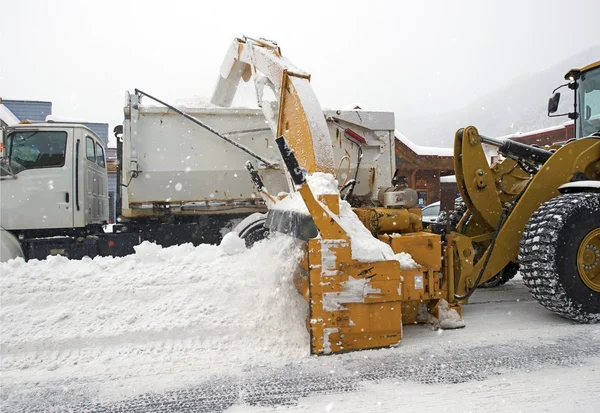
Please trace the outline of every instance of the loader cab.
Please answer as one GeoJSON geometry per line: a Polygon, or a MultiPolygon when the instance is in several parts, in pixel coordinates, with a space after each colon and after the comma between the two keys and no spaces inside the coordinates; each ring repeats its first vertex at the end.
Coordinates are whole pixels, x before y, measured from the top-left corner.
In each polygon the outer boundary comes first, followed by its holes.
{"type": "Polygon", "coordinates": [[[595,134],[600,134],[600,62],[598,62],[595,68],[573,73],[569,76],[576,78],[579,85],[576,91],[577,106],[579,109],[579,115],[575,122],[575,137],[577,138],[589,136],[595,134]]]}
{"type": "Polygon", "coordinates": [[[555,92],[562,87],[567,87],[573,91],[574,95],[574,108],[573,112],[562,114],[556,114],[560,100],[560,93],[555,93],[550,99],[548,103],[548,113],[550,117],[567,116],[574,120],[574,138],[580,138],[596,134],[600,136],[600,60],[580,69],[572,69],[564,76],[569,83],[562,85],[553,92],[555,92]]]}
{"type": "Polygon", "coordinates": [[[29,231],[34,230],[47,231],[63,229],[66,234],[68,229],[83,228],[90,225],[100,225],[108,220],[108,192],[105,147],[101,139],[90,130],[82,125],[62,124],[38,124],[32,123],[8,127],[3,131],[2,173],[0,184],[2,196],[0,200],[0,223],[3,228],[13,231],[29,231]]]}

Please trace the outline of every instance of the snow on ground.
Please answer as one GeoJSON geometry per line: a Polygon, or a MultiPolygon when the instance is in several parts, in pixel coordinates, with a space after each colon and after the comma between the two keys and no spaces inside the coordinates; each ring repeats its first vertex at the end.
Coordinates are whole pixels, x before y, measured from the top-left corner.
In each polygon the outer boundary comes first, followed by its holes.
{"type": "Polygon", "coordinates": [[[157,412],[284,411],[417,411],[426,412],[503,411],[596,412],[600,396],[595,390],[600,382],[600,325],[578,325],[552,314],[532,299],[519,278],[498,289],[478,290],[463,311],[467,326],[459,330],[434,330],[426,325],[405,326],[403,340],[398,347],[322,357],[309,356],[309,338],[305,329],[306,303],[293,287],[291,277],[300,250],[295,240],[283,236],[264,241],[246,251],[232,233],[220,246],[207,245],[164,248],[146,243],[137,248],[136,254],[127,257],[72,261],[59,257],[27,262],[16,260],[0,265],[0,324],[1,328],[0,401],[3,411],[153,411],[157,412]]]}
{"type": "Polygon", "coordinates": [[[269,408],[246,405],[236,405],[226,410],[227,413],[290,412],[329,412],[333,413],[366,412],[438,413],[449,412],[467,413],[472,412],[524,413],[529,412],[562,412],[597,413],[600,398],[595,390],[600,383],[600,358],[596,358],[589,363],[576,369],[570,368],[551,368],[543,374],[536,374],[521,372],[508,376],[492,377],[475,383],[471,382],[452,384],[442,383],[436,385],[386,380],[374,383],[368,381],[361,390],[349,393],[318,395],[300,399],[296,406],[280,406],[269,408]],[[591,387],[582,390],[581,383],[585,383],[591,387]]]}
{"type": "MultiPolygon", "coordinates": [[[[33,260],[26,263],[20,259],[1,264],[0,294],[2,305],[0,314],[2,355],[1,366],[2,380],[14,383],[34,377],[39,380],[121,373],[132,377],[177,369],[177,365],[203,366],[197,373],[202,376],[242,370],[246,365],[277,364],[306,357],[308,336],[305,328],[306,304],[290,280],[300,252],[295,240],[282,235],[248,250],[231,236],[224,239],[223,246],[203,245],[196,247],[189,245],[165,248],[146,242],[136,248],[136,254],[121,258],[101,257],[76,261],[57,256],[41,261],[33,260]]],[[[155,389],[157,383],[140,381],[138,390],[155,389]]]]}

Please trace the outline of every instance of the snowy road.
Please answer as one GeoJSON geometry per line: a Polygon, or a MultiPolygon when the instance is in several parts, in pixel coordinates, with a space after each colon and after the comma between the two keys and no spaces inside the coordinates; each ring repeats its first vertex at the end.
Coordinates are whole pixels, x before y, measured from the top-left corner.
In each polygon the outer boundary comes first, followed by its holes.
{"type": "MultiPolygon", "coordinates": [[[[131,267],[126,259],[114,264],[100,261],[97,267],[128,268],[130,278],[137,279],[135,271],[146,274],[145,287],[129,285],[109,289],[110,280],[95,273],[82,276],[86,280],[57,285],[55,278],[44,290],[21,288],[10,275],[2,278],[2,348],[1,393],[2,411],[190,412],[327,411],[435,412],[502,411],[598,412],[600,400],[600,325],[577,325],[553,315],[530,298],[520,279],[493,290],[478,290],[463,314],[468,327],[458,330],[434,331],[423,325],[407,326],[399,348],[359,352],[323,357],[309,357],[302,314],[293,314],[303,303],[283,290],[273,297],[252,282],[256,277],[274,283],[269,290],[284,289],[286,284],[276,275],[282,268],[275,265],[272,273],[263,269],[254,275],[249,265],[267,257],[288,256],[280,242],[265,246],[265,252],[254,249],[230,257],[211,246],[184,253],[197,263],[194,273],[202,272],[202,259],[222,278],[229,271],[246,267],[246,279],[235,281],[243,287],[240,291],[221,281],[230,294],[199,300],[215,288],[209,278],[186,278],[184,269],[187,260],[172,252],[155,253],[159,258],[147,267],[139,263],[131,267]],[[172,267],[177,257],[179,281],[167,283],[162,262],[172,267]],[[188,303],[169,314],[159,296],[188,303]],[[84,330],[87,318],[99,315],[107,321],[91,330],[84,330]],[[226,313],[234,302],[244,313],[226,313]],[[150,277],[150,267],[159,268],[164,273],[150,277]],[[285,297],[288,304],[276,306],[277,297],[285,297]],[[194,318],[189,306],[207,317],[194,318]],[[249,304],[244,301],[244,292],[253,294],[249,304]],[[207,291],[197,290],[206,281],[207,291]],[[155,304],[163,313],[152,312],[155,304]],[[50,319],[48,326],[40,320],[50,319]]],[[[74,263],[54,262],[55,270],[68,274],[74,263]]]]}

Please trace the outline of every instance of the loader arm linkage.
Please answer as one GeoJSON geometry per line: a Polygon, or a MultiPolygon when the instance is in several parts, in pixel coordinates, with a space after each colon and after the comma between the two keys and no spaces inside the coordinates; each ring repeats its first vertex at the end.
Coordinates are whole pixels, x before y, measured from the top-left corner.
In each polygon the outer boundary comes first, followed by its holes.
{"type": "Polygon", "coordinates": [[[473,126],[457,131],[455,142],[455,166],[457,185],[468,211],[463,217],[456,230],[448,235],[447,239],[455,254],[455,294],[460,297],[487,281],[503,270],[511,262],[517,261],[521,233],[532,215],[543,203],[559,195],[559,186],[585,176],[589,179],[600,179],[600,139],[592,137],[576,140],[557,148],[552,152],[534,148],[532,153],[520,153],[523,158],[519,158],[512,153],[502,161],[489,166],[481,144],[493,141],[481,136],[473,126]],[[526,167],[522,162],[532,162],[531,167],[526,167]]]}

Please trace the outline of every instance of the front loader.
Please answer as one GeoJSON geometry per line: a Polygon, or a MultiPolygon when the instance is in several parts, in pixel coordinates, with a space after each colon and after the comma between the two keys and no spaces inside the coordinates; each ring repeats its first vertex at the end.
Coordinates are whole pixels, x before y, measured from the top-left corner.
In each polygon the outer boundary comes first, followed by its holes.
{"type": "MultiPolygon", "coordinates": [[[[600,322],[600,61],[582,68],[569,71],[565,77],[569,81],[565,86],[574,91],[574,111],[564,115],[574,120],[575,138],[545,149],[510,141],[501,142],[481,135],[472,127],[459,130],[455,138],[455,166],[458,188],[467,208],[455,231],[447,236],[449,248],[454,248],[458,259],[455,264],[457,302],[467,299],[473,289],[505,271],[513,272],[518,268],[531,294],[545,307],[567,318],[583,322],[600,322]],[[495,145],[504,159],[488,167],[481,144],[495,145]]],[[[560,93],[549,100],[548,111],[551,116],[557,110],[560,93]]]]}
{"type": "MultiPolygon", "coordinates": [[[[600,138],[593,136],[577,139],[550,149],[537,148],[513,142],[501,142],[482,136],[473,126],[458,130],[455,142],[455,159],[457,182],[468,209],[455,231],[436,233],[423,230],[415,191],[394,180],[388,185],[379,185],[371,198],[350,204],[344,199],[333,176],[332,140],[327,135],[319,104],[311,89],[310,76],[292,67],[274,43],[237,38],[222,73],[220,98],[229,101],[240,79],[247,79],[260,72],[278,95],[277,104],[266,109],[277,112],[277,144],[283,160],[290,190],[287,194],[270,194],[252,164],[247,165],[254,183],[269,207],[265,225],[270,231],[286,233],[303,241],[304,254],[294,278],[297,287],[308,303],[307,328],[310,334],[310,354],[327,354],[398,345],[403,335],[402,325],[427,322],[445,328],[463,327],[461,308],[478,286],[496,276],[510,265],[520,265],[526,283],[533,295],[546,307],[566,317],[584,322],[600,322],[600,138]],[[483,143],[498,146],[505,159],[490,166],[483,152],[483,143]]],[[[596,73],[600,63],[580,71],[574,82],[582,83],[596,73]]],[[[597,115],[599,107],[585,110],[597,115]]]]}

